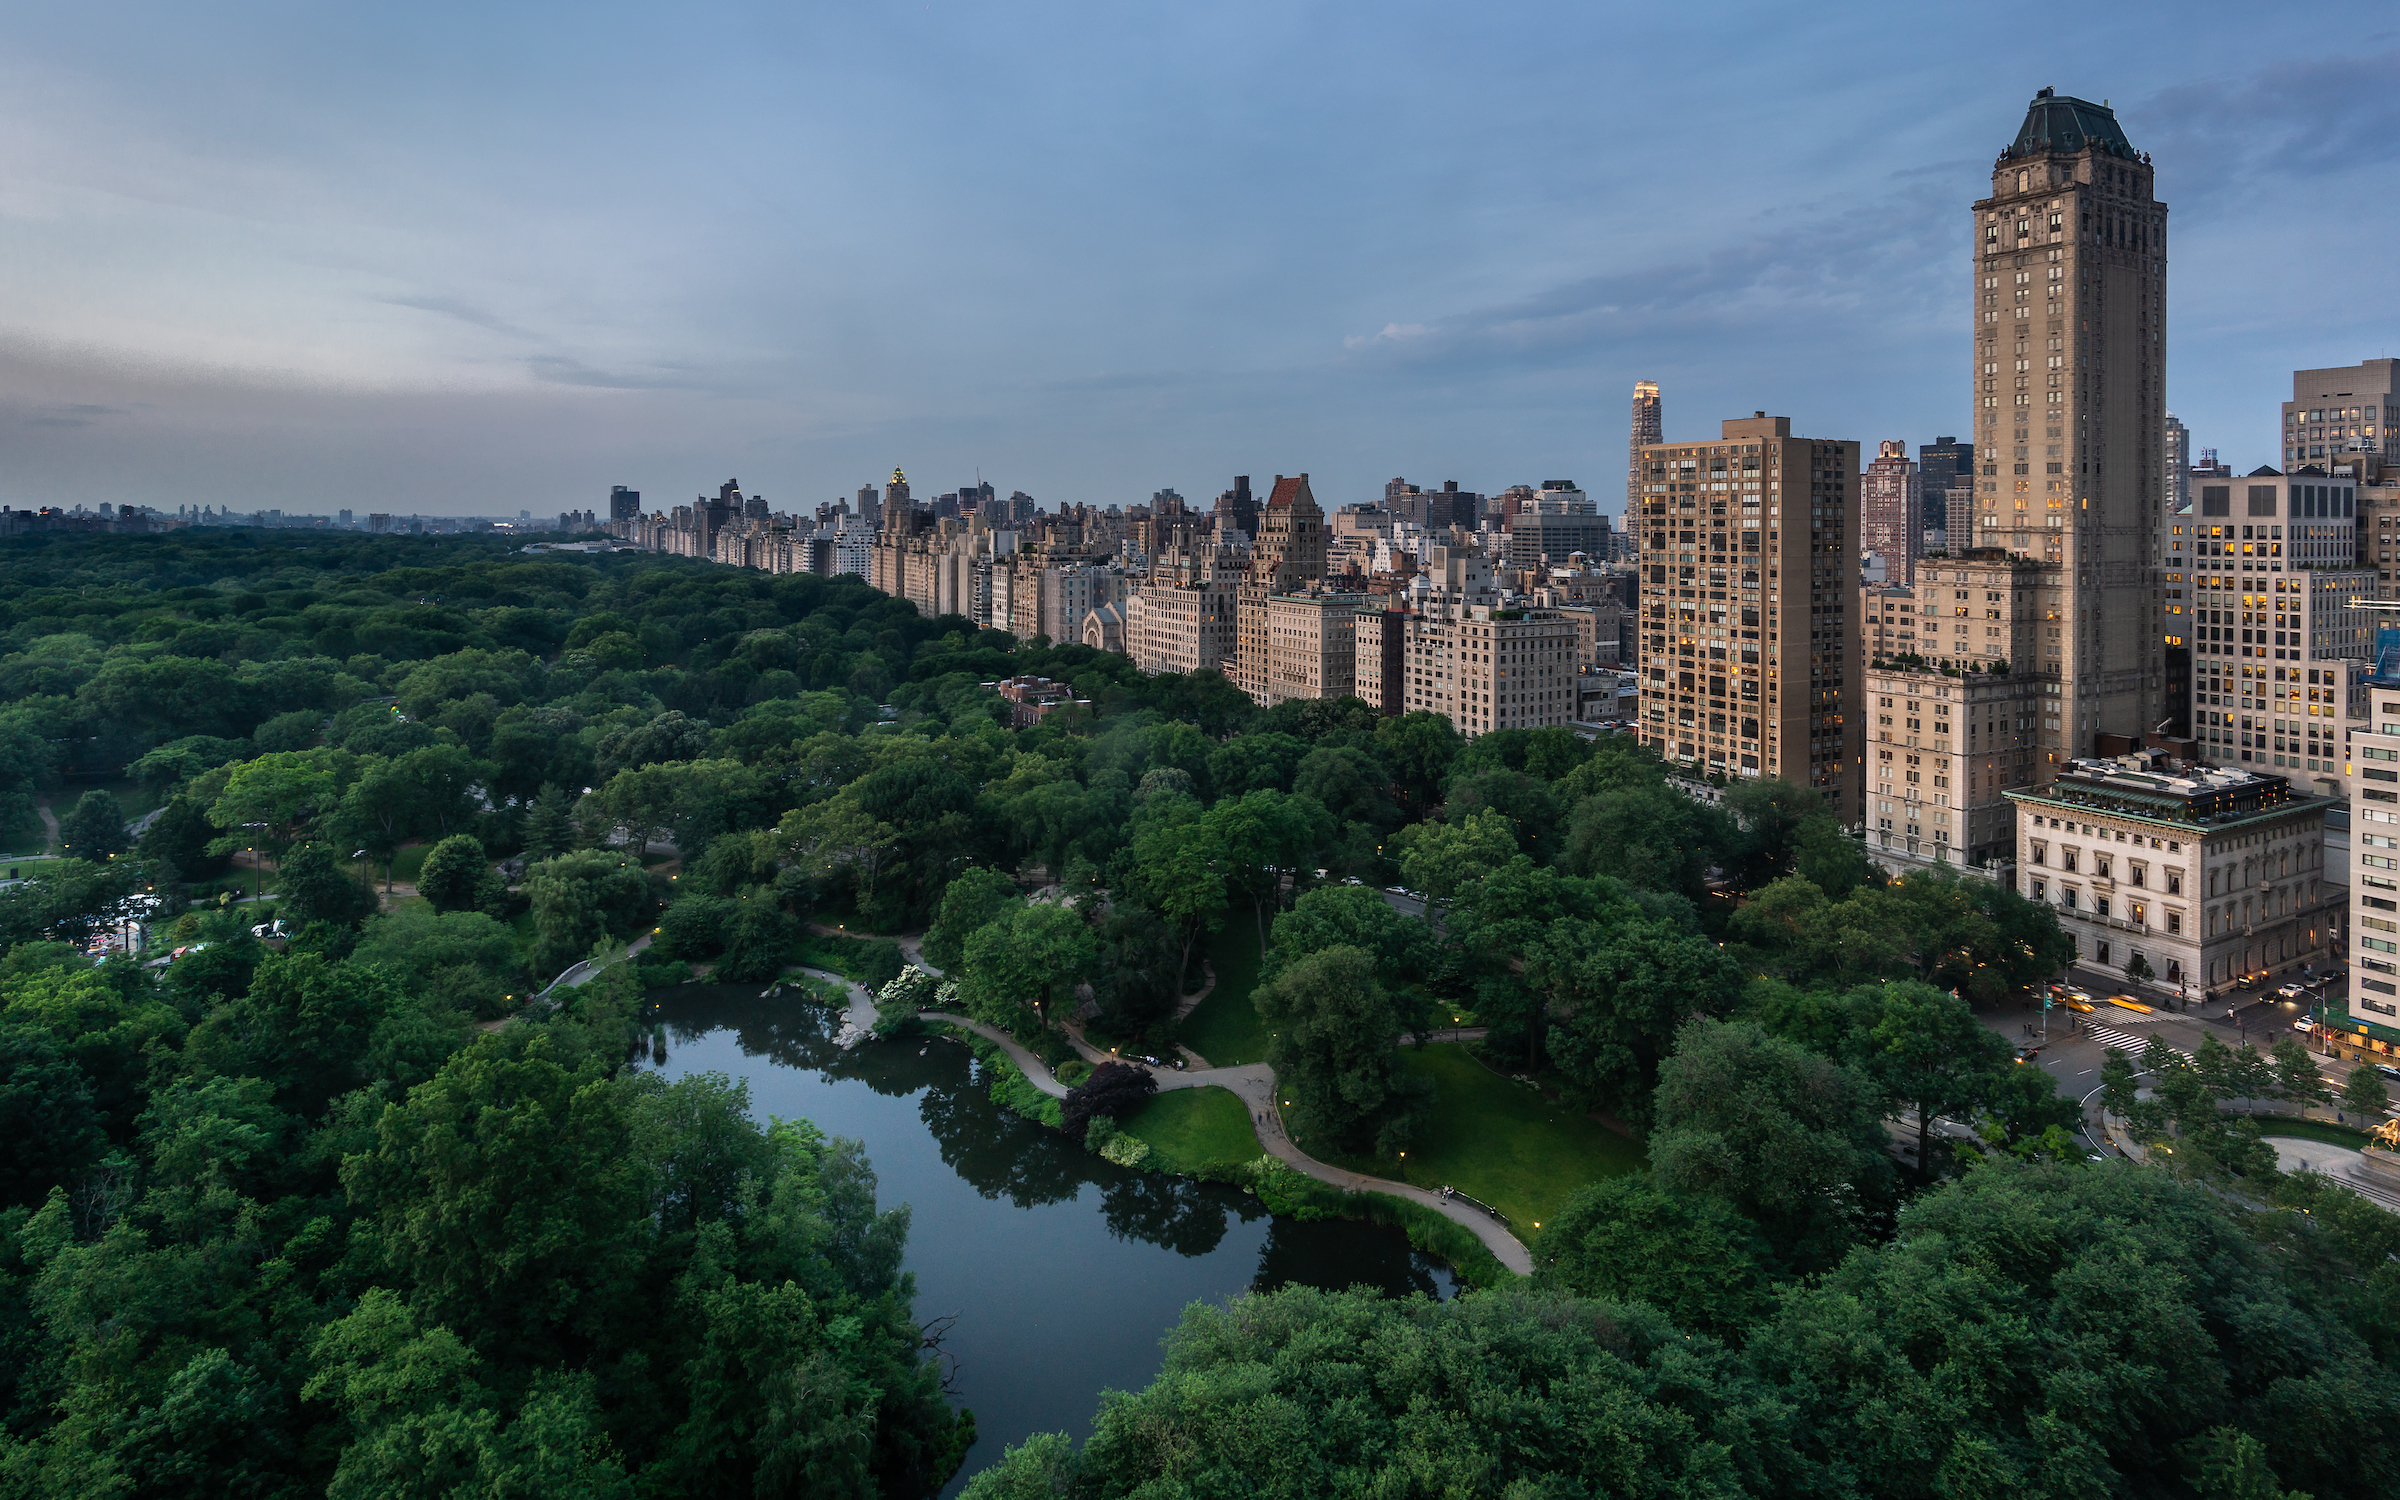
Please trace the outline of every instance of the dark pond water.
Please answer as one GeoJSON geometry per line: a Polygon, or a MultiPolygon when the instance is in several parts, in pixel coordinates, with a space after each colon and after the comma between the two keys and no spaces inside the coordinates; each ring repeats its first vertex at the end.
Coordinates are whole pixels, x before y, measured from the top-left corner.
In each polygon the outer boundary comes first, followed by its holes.
{"type": "Polygon", "coordinates": [[[956,1365],[951,1387],[978,1419],[978,1441],[952,1490],[1030,1432],[1060,1430],[1085,1437],[1103,1389],[1140,1389],[1157,1373],[1161,1339],[1187,1305],[1292,1283],[1449,1295],[1456,1284],[1447,1269],[1412,1249],[1402,1234],[1359,1222],[1278,1220],[1237,1189],[1116,1167],[991,1101],[979,1066],[964,1046],[951,1040],[870,1043],[845,1055],[830,1043],[830,1011],[759,997],[753,988],[694,985],[653,992],[668,1030],[667,1075],[715,1071],[748,1082],[756,1116],[807,1117],[829,1134],[863,1139],[879,1180],[879,1203],[912,1206],[906,1265],[917,1277],[919,1319],[956,1316],[944,1346],[956,1365]]]}

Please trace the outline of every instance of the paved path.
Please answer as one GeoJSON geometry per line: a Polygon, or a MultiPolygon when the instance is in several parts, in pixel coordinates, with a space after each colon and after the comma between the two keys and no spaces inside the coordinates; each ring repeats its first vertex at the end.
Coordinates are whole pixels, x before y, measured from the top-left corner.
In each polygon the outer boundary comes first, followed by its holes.
{"type": "Polygon", "coordinates": [[[2400,1194],[2380,1181],[2366,1177],[2359,1151],[2312,1140],[2269,1135],[2264,1138],[2275,1149],[2278,1169],[2288,1173],[2315,1172],[2348,1188],[2389,1211],[2400,1211],[2400,1194]]]}
{"type": "MultiPolygon", "coordinates": [[[[579,962],[563,972],[533,998],[543,998],[562,986],[572,986],[584,983],[610,965],[595,966],[590,959],[579,962]]],[[[629,959],[647,949],[651,944],[654,934],[645,933],[628,945],[621,959],[629,959]]]]}
{"type": "MultiPolygon", "coordinates": [[[[1254,1131],[1263,1149],[1306,1175],[1349,1192],[1376,1191],[1430,1208],[1474,1232],[1505,1268],[1524,1276],[1533,1270],[1529,1249],[1495,1220],[1426,1188],[1354,1172],[1319,1161],[1301,1151],[1286,1134],[1275,1096],[1274,1073],[1266,1063],[1183,1071],[1147,1067],[1161,1090],[1221,1087],[1241,1098],[1251,1114],[1254,1131]]],[[[927,1010],[923,1016],[968,1030],[998,1044],[1042,1093],[1062,1098],[1067,1091],[1045,1065],[1008,1034],[964,1016],[927,1010]]],[[[1124,1061],[1071,1036],[1077,1051],[1089,1062],[1124,1061]]]]}
{"type": "Polygon", "coordinates": [[[60,830],[60,822],[48,801],[38,802],[35,809],[44,828],[46,841],[44,848],[45,854],[57,849],[60,830]]]}
{"type": "MultiPolygon", "coordinates": [[[[1263,1149],[1308,1176],[1348,1191],[1377,1191],[1428,1207],[1472,1231],[1505,1267],[1520,1276],[1533,1273],[1529,1249],[1494,1219],[1425,1188],[1348,1171],[1309,1157],[1288,1139],[1276,1102],[1274,1074],[1265,1062],[1238,1067],[1189,1069],[1147,1068],[1161,1090],[1220,1086],[1240,1097],[1251,1114],[1254,1131],[1263,1149]]],[[[926,1010],[921,1015],[972,1032],[999,1045],[1037,1089],[1055,1098],[1067,1092],[1044,1063],[1004,1032],[962,1015],[926,1010]]],[[[865,1030],[873,1025],[875,1008],[863,987],[851,984],[850,1022],[865,1030]]],[[[922,958],[920,933],[895,939],[911,962],[935,975],[942,973],[922,958]]],[[[1069,1041],[1088,1062],[1122,1061],[1070,1032],[1069,1041]]],[[[1429,1039],[1468,1038],[1483,1034],[1478,1028],[1452,1033],[1430,1033],[1429,1039]]],[[[822,975],[841,983],[839,976],[822,975]]]]}

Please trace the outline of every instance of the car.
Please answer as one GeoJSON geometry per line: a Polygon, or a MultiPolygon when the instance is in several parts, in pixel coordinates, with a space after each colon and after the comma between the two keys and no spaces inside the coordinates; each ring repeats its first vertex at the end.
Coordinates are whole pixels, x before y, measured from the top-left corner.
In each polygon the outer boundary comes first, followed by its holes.
{"type": "Polygon", "coordinates": [[[2095,1013],[2097,1007],[2087,998],[2072,995],[2062,998],[2061,1003],[2069,1009],[2078,1013],[2087,1014],[2095,1013]]]}
{"type": "Polygon", "coordinates": [[[2020,1064],[2034,1062],[2043,1048],[2039,1046],[2021,1046],[2015,1050],[2015,1061],[2020,1064]]]}
{"type": "Polygon", "coordinates": [[[2144,1014],[2154,1014],[2154,1008],[2128,995],[2119,994],[2107,997],[2107,1003],[2128,1010],[2144,1014]]]}
{"type": "Polygon", "coordinates": [[[2316,1023],[2311,1019],[2304,1017],[2291,1022],[2290,1030],[2305,1035],[2314,1033],[2316,1029],[2316,1023]]]}
{"type": "Polygon", "coordinates": [[[2374,1066],[2377,1072],[2388,1079],[2400,1080],[2400,1068],[2388,1063],[2377,1062],[2374,1066]]]}
{"type": "Polygon", "coordinates": [[[2287,983],[2277,989],[2276,994],[2279,998],[2290,1001],[2298,1001],[2308,997],[2308,991],[2304,985],[2299,983],[2287,983]]]}
{"type": "Polygon", "coordinates": [[[2268,976],[2262,973],[2244,975],[2234,986],[2237,990],[2248,991],[2256,991],[2262,989],[2268,976]]]}

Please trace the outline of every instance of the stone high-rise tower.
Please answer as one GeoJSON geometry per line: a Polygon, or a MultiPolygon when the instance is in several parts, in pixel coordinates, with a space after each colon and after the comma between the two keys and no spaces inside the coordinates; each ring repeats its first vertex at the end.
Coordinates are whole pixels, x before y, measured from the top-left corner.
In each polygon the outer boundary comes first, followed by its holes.
{"type": "Polygon", "coordinates": [[[1258,515],[1257,532],[1237,593],[1235,683],[1259,703],[1268,704],[1273,635],[1267,604],[1273,597],[1297,594],[1323,582],[1326,565],[1325,517],[1303,475],[1275,477],[1268,501],[1258,515]]]}
{"type": "MultiPolygon", "coordinates": [[[[2136,744],[2166,716],[2157,537],[2163,487],[2165,206],[2154,197],[2151,161],[2132,147],[2110,108],[2044,89],[2032,101],[2020,131],[1995,162],[1991,197],[1974,204],[1974,364],[1977,464],[1973,541],[2052,565],[2037,659],[2010,665],[2046,678],[2035,776],[2046,783],[2066,757],[2095,754],[2098,735],[2127,736],[2136,744]]],[[[1948,517],[1953,549],[1965,534],[1968,517],[1948,517]]]]}
{"type": "Polygon", "coordinates": [[[1639,513],[1639,498],[1641,494],[1641,453],[1643,448],[1663,443],[1663,410],[1658,383],[1651,381],[1637,381],[1631,405],[1628,478],[1625,513],[1627,530],[1633,530],[1633,520],[1639,513]]]}

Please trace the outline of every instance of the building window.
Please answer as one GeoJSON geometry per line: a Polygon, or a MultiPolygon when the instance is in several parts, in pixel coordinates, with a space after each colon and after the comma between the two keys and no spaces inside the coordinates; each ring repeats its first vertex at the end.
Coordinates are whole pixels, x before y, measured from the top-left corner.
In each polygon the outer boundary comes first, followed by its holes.
{"type": "Polygon", "coordinates": [[[2094,900],[2094,908],[2096,915],[2102,918],[2108,917],[2110,912],[2110,902],[2108,897],[2095,895],[2094,900]]]}
{"type": "Polygon", "coordinates": [[[2166,923],[2166,929],[2170,935],[2181,934],[2181,912],[2172,910],[2167,914],[2166,923]]]}
{"type": "Polygon", "coordinates": [[[2177,869],[2171,869],[2166,872],[2167,892],[2172,895],[2181,893],[2181,872],[2177,869]]]}

